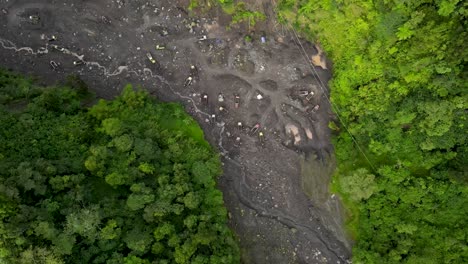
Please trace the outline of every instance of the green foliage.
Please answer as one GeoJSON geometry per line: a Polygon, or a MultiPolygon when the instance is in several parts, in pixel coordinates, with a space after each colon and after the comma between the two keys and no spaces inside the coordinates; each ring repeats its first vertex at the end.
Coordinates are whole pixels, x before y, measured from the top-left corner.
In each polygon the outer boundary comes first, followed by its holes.
{"type": "Polygon", "coordinates": [[[242,1],[224,0],[190,0],[188,9],[193,10],[199,8],[206,11],[216,6],[220,6],[223,11],[227,14],[232,16],[231,26],[237,24],[247,22],[249,27],[254,27],[258,21],[264,21],[266,18],[265,14],[258,11],[253,11],[247,8],[246,3],[242,1]]]}
{"type": "Polygon", "coordinates": [[[199,7],[199,1],[197,0],[190,0],[188,8],[189,10],[193,10],[199,7]]]}
{"type": "Polygon", "coordinates": [[[193,119],[188,116],[180,105],[157,103],[144,92],[134,92],[130,85],[113,101],[101,100],[88,110],[82,107],[81,101],[87,94],[76,87],[81,82],[74,80],[75,88],[50,88],[34,87],[31,81],[5,71],[0,71],[0,203],[0,263],[210,263],[239,263],[239,250],[232,233],[226,225],[227,215],[220,191],[216,189],[216,178],[221,172],[219,158],[204,139],[202,131],[193,119]]]}
{"type": "Polygon", "coordinates": [[[252,11],[248,9],[247,8],[245,3],[243,2],[239,2],[234,6],[234,10],[232,12],[232,18],[231,25],[232,25],[244,22],[248,22],[248,25],[251,27],[255,26],[258,21],[263,21],[267,18],[266,17],[263,13],[256,11],[252,11]]]}
{"type": "Polygon", "coordinates": [[[352,200],[357,202],[363,200],[367,200],[373,193],[377,191],[377,186],[375,182],[375,175],[371,174],[364,168],[360,168],[355,171],[351,175],[343,176],[339,178],[339,186],[341,187],[341,191],[349,196],[352,200]]]}
{"type": "Polygon", "coordinates": [[[455,0],[433,1],[337,1],[315,0],[282,0],[278,5],[281,20],[288,20],[307,36],[319,41],[334,62],[334,77],[330,84],[332,101],[348,129],[340,129],[341,133],[334,139],[339,166],[334,188],[342,194],[350,210],[350,223],[357,242],[353,252],[354,263],[468,263],[467,233],[468,219],[468,209],[460,204],[467,204],[467,145],[466,138],[468,98],[468,77],[466,67],[468,59],[468,48],[465,40],[468,39],[468,6],[466,2],[455,0]],[[367,158],[358,151],[346,130],[352,133],[367,158]]]}

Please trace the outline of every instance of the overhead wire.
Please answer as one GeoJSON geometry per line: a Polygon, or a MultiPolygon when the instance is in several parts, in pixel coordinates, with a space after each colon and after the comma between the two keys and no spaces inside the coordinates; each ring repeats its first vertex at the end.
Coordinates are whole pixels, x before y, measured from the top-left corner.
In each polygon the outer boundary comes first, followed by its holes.
{"type": "MultiPolygon", "coordinates": [[[[323,94],[332,108],[333,111],[335,112],[338,119],[357,147],[372,169],[375,171],[377,170],[363,150],[354,136],[351,132],[341,116],[339,108],[334,104],[332,102],[327,93],[326,85],[324,83],[320,78],[316,70],[309,59],[308,55],[305,49],[300,40],[297,32],[294,28],[289,22],[289,21],[282,16],[280,12],[276,11],[276,14],[279,16],[287,23],[288,27],[285,29],[291,34],[288,28],[292,28],[291,29],[294,34],[296,45],[306,63],[309,67],[313,76],[318,83],[321,90],[322,90],[323,94]]],[[[277,6],[276,0],[272,0],[276,8],[277,6]]]]}

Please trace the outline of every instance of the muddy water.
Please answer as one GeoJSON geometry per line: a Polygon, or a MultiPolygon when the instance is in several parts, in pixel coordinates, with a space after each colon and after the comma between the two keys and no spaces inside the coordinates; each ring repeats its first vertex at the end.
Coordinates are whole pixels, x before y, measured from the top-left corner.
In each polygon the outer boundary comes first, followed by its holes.
{"type": "Polygon", "coordinates": [[[308,195],[316,209],[321,210],[320,218],[321,221],[328,230],[332,231],[341,242],[349,249],[351,250],[352,242],[343,229],[345,218],[341,200],[340,200],[339,196],[330,192],[330,186],[333,174],[336,167],[336,162],[333,155],[328,156],[326,159],[319,159],[314,155],[307,155],[302,158],[300,163],[302,184],[303,191],[308,195]]]}

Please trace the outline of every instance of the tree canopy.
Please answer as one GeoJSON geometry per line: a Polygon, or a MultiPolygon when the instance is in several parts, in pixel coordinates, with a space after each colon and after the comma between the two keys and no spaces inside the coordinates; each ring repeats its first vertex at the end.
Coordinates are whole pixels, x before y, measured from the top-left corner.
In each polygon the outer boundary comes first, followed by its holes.
{"type": "Polygon", "coordinates": [[[219,157],[204,139],[202,131],[193,119],[186,114],[180,105],[173,103],[161,103],[149,97],[146,92],[133,90],[131,86],[126,86],[121,95],[111,101],[101,100],[89,109],[83,106],[83,83],[72,78],[64,87],[39,87],[30,80],[6,71],[0,72],[0,263],[121,263],[130,264],[159,263],[240,263],[238,244],[227,225],[227,212],[224,206],[222,194],[216,187],[216,178],[221,172],[219,157]]]}
{"type": "Polygon", "coordinates": [[[468,263],[468,209],[467,144],[466,140],[468,97],[468,72],[466,68],[468,60],[468,19],[468,2],[458,0],[373,0],[351,1],[307,0],[282,0],[278,6],[280,18],[289,21],[306,36],[320,42],[333,62],[334,77],[330,83],[331,96],[336,112],[341,118],[340,133],[335,138],[336,153],[339,163],[334,186],[342,195],[348,205],[350,220],[349,228],[357,242],[353,251],[355,263],[468,263]],[[354,145],[357,141],[363,153],[354,145]]]}

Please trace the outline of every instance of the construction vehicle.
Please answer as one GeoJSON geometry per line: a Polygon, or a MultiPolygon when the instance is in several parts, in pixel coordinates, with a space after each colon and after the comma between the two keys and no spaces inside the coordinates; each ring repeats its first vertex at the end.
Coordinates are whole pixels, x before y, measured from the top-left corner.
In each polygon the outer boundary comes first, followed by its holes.
{"type": "Polygon", "coordinates": [[[50,42],[58,40],[56,39],[58,38],[54,35],[53,35],[47,40],[50,42]]]}
{"type": "Polygon", "coordinates": [[[147,52],[146,55],[149,61],[152,65],[154,65],[153,67],[158,70],[162,67],[161,66],[160,63],[156,60],[150,52],[147,52]]]}
{"type": "Polygon", "coordinates": [[[52,44],[51,47],[55,50],[62,52],[66,51],[65,50],[65,48],[61,47],[57,46],[59,45],[52,44]]]}
{"type": "Polygon", "coordinates": [[[80,65],[84,64],[84,61],[80,59],[80,60],[73,61],[73,65],[77,66],[80,65]]]}
{"type": "Polygon", "coordinates": [[[147,54],[146,52],[146,55],[149,61],[153,64],[157,64],[156,58],[155,60],[152,55],[152,54],[148,52],[147,54]]]}
{"type": "Polygon", "coordinates": [[[155,48],[157,49],[155,50],[164,50],[167,48],[163,45],[161,45],[157,44],[155,48]]]}
{"type": "Polygon", "coordinates": [[[208,105],[208,96],[206,93],[202,94],[201,99],[201,100],[204,105],[208,105]]]}
{"type": "Polygon", "coordinates": [[[184,87],[190,86],[192,84],[193,80],[194,79],[190,76],[186,78],[184,85],[184,87]]]}
{"type": "Polygon", "coordinates": [[[207,36],[205,35],[201,36],[203,37],[198,38],[199,41],[202,41],[207,40],[207,36]]]}
{"type": "Polygon", "coordinates": [[[39,23],[40,19],[41,18],[37,15],[30,15],[29,18],[30,23],[35,25],[39,23]]]}
{"type": "Polygon", "coordinates": [[[307,102],[308,101],[312,100],[314,96],[314,92],[310,92],[306,97],[307,102]]]}
{"type": "Polygon", "coordinates": [[[239,121],[237,124],[238,129],[241,130],[243,129],[243,125],[242,122],[239,121]]]}
{"type": "Polygon", "coordinates": [[[309,91],[305,90],[301,90],[300,92],[299,90],[299,96],[308,96],[310,94],[309,91]]]}
{"type": "Polygon", "coordinates": [[[253,127],[252,127],[249,133],[251,135],[255,134],[260,128],[260,124],[258,123],[253,127]]]}
{"type": "Polygon", "coordinates": [[[191,65],[190,68],[190,75],[194,78],[198,78],[198,69],[195,65],[191,65]]]}
{"type": "Polygon", "coordinates": [[[208,96],[205,92],[203,95],[202,93],[202,102],[204,105],[208,105],[208,96]]]}
{"type": "Polygon", "coordinates": [[[235,94],[234,97],[235,107],[236,109],[239,108],[240,104],[240,96],[237,94],[235,94]]]}
{"type": "Polygon", "coordinates": [[[220,103],[224,102],[224,97],[221,92],[220,94],[219,92],[218,97],[218,102],[220,103]]]}
{"type": "Polygon", "coordinates": [[[312,113],[315,113],[318,109],[319,111],[320,106],[318,104],[316,105],[312,108],[312,113]]]}
{"type": "Polygon", "coordinates": [[[59,65],[59,64],[54,61],[50,61],[50,63],[49,63],[52,69],[55,71],[58,69],[59,65]]]}
{"type": "Polygon", "coordinates": [[[258,134],[259,138],[261,144],[263,145],[265,138],[264,139],[264,134],[261,130],[258,134]]]}
{"type": "Polygon", "coordinates": [[[111,24],[111,23],[110,19],[106,16],[101,16],[101,19],[102,23],[107,24],[111,24]]]}

